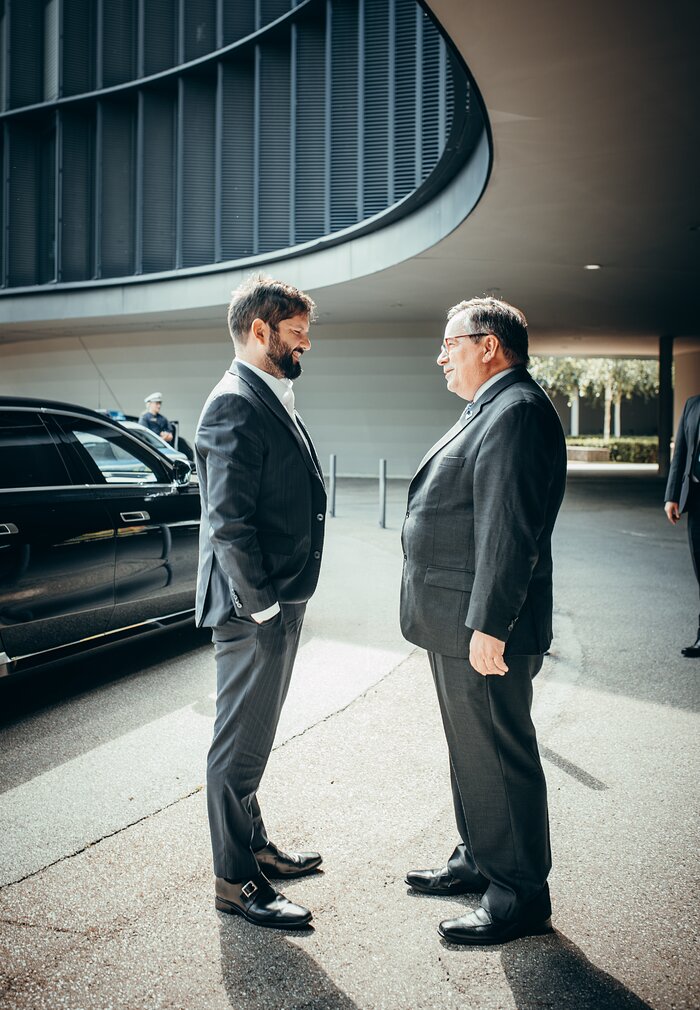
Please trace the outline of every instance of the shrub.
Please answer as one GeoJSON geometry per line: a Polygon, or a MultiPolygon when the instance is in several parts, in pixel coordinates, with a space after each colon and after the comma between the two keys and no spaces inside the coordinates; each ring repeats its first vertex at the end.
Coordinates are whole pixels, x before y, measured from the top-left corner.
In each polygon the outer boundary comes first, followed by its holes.
{"type": "Polygon", "coordinates": [[[598,436],[568,436],[566,439],[567,445],[594,448],[609,448],[611,462],[648,463],[658,463],[658,438],[654,436],[628,436],[606,440],[598,436]]]}

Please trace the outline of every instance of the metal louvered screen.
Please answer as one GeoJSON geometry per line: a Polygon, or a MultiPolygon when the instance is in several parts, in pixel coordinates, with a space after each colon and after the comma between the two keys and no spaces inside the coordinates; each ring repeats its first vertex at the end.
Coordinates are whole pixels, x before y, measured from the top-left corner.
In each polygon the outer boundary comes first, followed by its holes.
{"type": "Polygon", "coordinates": [[[417,96],[416,61],[416,8],[413,0],[396,0],[395,25],[395,102],[393,152],[393,193],[395,201],[405,197],[416,188],[415,158],[416,134],[416,100],[417,96]]]}
{"type": "Polygon", "coordinates": [[[363,171],[364,181],[363,203],[364,207],[364,217],[368,217],[384,209],[389,203],[388,152],[389,85],[388,62],[389,38],[389,13],[388,4],[376,4],[366,0],[364,7],[365,32],[364,117],[363,171]]]}
{"type": "Polygon", "coordinates": [[[204,55],[216,48],[216,0],[187,0],[184,6],[184,54],[185,60],[191,60],[204,55]]]}
{"type": "Polygon", "coordinates": [[[91,91],[95,86],[96,27],[95,20],[95,5],[86,4],[81,0],[62,0],[63,8],[63,33],[62,37],[63,53],[63,73],[62,94],[73,95],[91,91]]]}
{"type": "Polygon", "coordinates": [[[8,264],[9,284],[13,286],[31,285],[38,283],[37,269],[38,253],[37,245],[39,225],[39,134],[18,124],[12,124],[9,133],[9,226],[10,230],[8,264]]]}
{"type": "Polygon", "coordinates": [[[134,269],[134,155],[135,109],[132,103],[105,102],[101,109],[101,145],[102,149],[100,217],[101,233],[100,256],[100,272],[102,277],[112,277],[132,273],[134,269]]]}
{"type": "Polygon", "coordinates": [[[259,0],[260,10],[260,23],[259,27],[270,23],[289,11],[291,4],[290,0],[259,0]]]}
{"type": "Polygon", "coordinates": [[[225,260],[253,255],[254,148],[254,68],[252,62],[226,63],[222,68],[221,204],[221,257],[225,260]]]}
{"type": "Polygon", "coordinates": [[[290,148],[290,56],[289,39],[284,39],[259,47],[257,72],[259,89],[258,146],[258,209],[257,252],[268,252],[289,246],[290,212],[289,162],[290,148]]]}
{"type": "Polygon", "coordinates": [[[136,74],[136,7],[135,0],[103,0],[102,11],[103,24],[102,35],[102,58],[103,74],[102,87],[109,87],[133,79],[136,74]]]}
{"type": "Polygon", "coordinates": [[[42,98],[43,84],[43,43],[44,17],[43,0],[22,0],[21,4],[15,0],[6,8],[9,19],[9,102],[11,109],[40,102],[42,98]]]}
{"type": "Polygon", "coordinates": [[[93,268],[92,235],[92,211],[94,199],[93,183],[94,175],[94,114],[91,118],[65,110],[62,116],[62,154],[63,158],[61,224],[61,280],[68,281],[84,280],[92,276],[93,268]]]}
{"type": "Polygon", "coordinates": [[[215,106],[216,89],[213,81],[194,78],[189,78],[181,82],[181,102],[180,119],[182,134],[180,140],[180,161],[182,177],[180,218],[182,223],[181,249],[182,267],[193,266],[213,262],[215,257],[214,240],[215,229],[214,210],[214,187],[215,177],[214,162],[215,106]]]}
{"type": "Polygon", "coordinates": [[[59,0],[47,0],[44,7],[43,22],[43,101],[49,101],[57,98],[59,94],[59,0]]]}
{"type": "Polygon", "coordinates": [[[144,37],[143,41],[144,63],[144,76],[154,74],[174,66],[176,62],[176,48],[178,17],[178,0],[149,0],[144,5],[144,37]]]}
{"type": "Polygon", "coordinates": [[[332,232],[354,225],[360,218],[358,199],[358,5],[356,0],[335,0],[332,11],[331,38],[331,79],[330,226],[332,232]]]}
{"type": "Polygon", "coordinates": [[[444,183],[445,171],[433,174],[441,159],[453,160],[464,135],[473,146],[482,126],[477,102],[471,110],[468,77],[416,0],[60,0],[0,0],[0,76],[11,108],[41,102],[43,94],[53,96],[41,114],[22,112],[6,120],[5,263],[0,282],[6,287],[188,269],[282,251],[361,225],[399,203],[444,183]],[[180,69],[178,62],[200,60],[197,68],[180,69]],[[119,92],[89,91],[98,85],[119,92]]]}
{"type": "Polygon", "coordinates": [[[148,272],[174,269],[175,264],[176,194],[176,180],[175,176],[176,154],[175,144],[176,104],[174,96],[154,92],[143,94],[143,209],[142,270],[148,272]]]}
{"type": "Polygon", "coordinates": [[[305,242],[314,238],[325,231],[325,190],[326,186],[324,129],[325,89],[324,57],[325,49],[325,25],[313,24],[298,32],[294,51],[296,100],[294,128],[294,239],[290,244],[305,242]]]}
{"type": "Polygon", "coordinates": [[[422,31],[422,51],[419,55],[421,63],[422,97],[421,122],[421,170],[420,181],[424,181],[436,163],[440,154],[439,141],[441,132],[439,119],[440,91],[442,83],[440,79],[440,49],[441,41],[437,31],[428,19],[424,17],[422,31]]]}
{"type": "Polygon", "coordinates": [[[227,45],[251,34],[255,31],[255,4],[235,2],[223,4],[223,44],[227,45]]]}
{"type": "Polygon", "coordinates": [[[58,177],[56,170],[56,135],[55,118],[45,126],[40,138],[39,153],[39,187],[37,197],[38,203],[37,268],[39,283],[47,283],[56,280],[56,189],[58,177]]]}

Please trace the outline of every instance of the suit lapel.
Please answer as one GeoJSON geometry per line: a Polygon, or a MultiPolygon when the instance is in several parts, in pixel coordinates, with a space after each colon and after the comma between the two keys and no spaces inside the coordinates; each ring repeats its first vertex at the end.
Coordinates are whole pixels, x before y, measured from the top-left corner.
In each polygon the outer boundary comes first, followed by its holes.
{"type": "Polygon", "coordinates": [[[431,447],[421,461],[414,475],[415,477],[431,458],[460,433],[477,417],[481,410],[481,405],[478,400],[469,417],[461,416],[454,426],[446,432],[437,443],[431,447]]]}
{"type": "Polygon", "coordinates": [[[510,372],[487,390],[485,394],[477,399],[471,410],[470,416],[466,417],[462,416],[459,420],[426,454],[421,461],[414,475],[414,479],[430,459],[478,417],[485,405],[495,398],[501,391],[516,381],[521,381],[525,378],[531,378],[524,367],[510,372]]]}
{"type": "Polygon", "coordinates": [[[311,454],[311,440],[305,430],[308,440],[308,445],[288,412],[274,393],[252,370],[244,368],[240,370],[235,359],[229,371],[236,375],[245,382],[264,404],[285,426],[295,439],[307,467],[311,473],[323,482],[320,469],[311,454]]]}
{"type": "Polygon", "coordinates": [[[300,414],[295,409],[295,416],[307,443],[308,449],[316,469],[318,475],[325,489],[325,482],[323,477],[322,468],[312,440],[300,414]]]}

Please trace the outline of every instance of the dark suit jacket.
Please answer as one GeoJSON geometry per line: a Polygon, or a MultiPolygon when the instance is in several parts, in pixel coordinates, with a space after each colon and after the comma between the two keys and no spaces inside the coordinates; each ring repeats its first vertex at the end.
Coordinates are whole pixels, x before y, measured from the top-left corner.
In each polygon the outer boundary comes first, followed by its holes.
{"type": "Polygon", "coordinates": [[[319,575],[325,523],[326,495],[319,463],[309,437],[310,453],[301,434],[275,394],[252,370],[234,361],[204,405],[196,435],[196,457],[202,504],[196,615],[197,625],[218,626],[226,623],[232,612],[245,616],[263,611],[276,602],[306,602],[314,592],[319,575]]]}
{"type": "Polygon", "coordinates": [[[404,561],[401,595],[401,627],[405,638],[427,650],[449,656],[467,657],[472,630],[479,630],[506,642],[506,654],[542,654],[550,646],[552,634],[552,573],[551,536],[566,484],[566,450],[563,429],[552,403],[523,366],[497,380],[476,402],[469,419],[461,420],[427,453],[410,485],[407,512],[402,534],[404,561]]]}
{"type": "Polygon", "coordinates": [[[664,500],[678,503],[681,512],[686,511],[690,486],[693,461],[697,456],[700,446],[700,394],[686,400],[676,436],[674,452],[670,468],[664,500]]]}

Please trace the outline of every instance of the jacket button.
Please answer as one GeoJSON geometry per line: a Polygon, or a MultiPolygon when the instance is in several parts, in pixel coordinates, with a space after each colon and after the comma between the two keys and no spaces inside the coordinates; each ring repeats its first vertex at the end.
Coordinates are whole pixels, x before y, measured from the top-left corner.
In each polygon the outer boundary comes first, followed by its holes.
{"type": "Polygon", "coordinates": [[[317,560],[321,558],[321,554],[319,551],[315,551],[313,557],[317,560]]]}
{"type": "Polygon", "coordinates": [[[318,521],[323,521],[324,517],[325,516],[321,513],[319,513],[316,518],[317,518],[318,521]]]}
{"type": "Polygon", "coordinates": [[[405,561],[407,560],[407,556],[405,553],[403,556],[403,560],[405,561]]]}
{"type": "Polygon", "coordinates": [[[409,518],[410,514],[410,511],[407,510],[405,514],[405,518],[409,518]]]}

